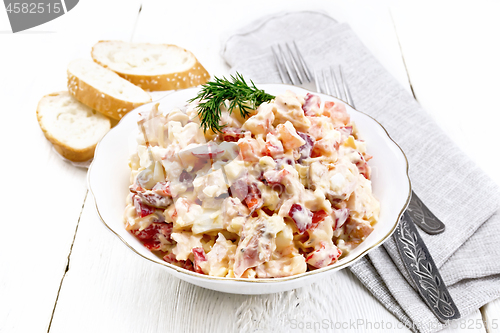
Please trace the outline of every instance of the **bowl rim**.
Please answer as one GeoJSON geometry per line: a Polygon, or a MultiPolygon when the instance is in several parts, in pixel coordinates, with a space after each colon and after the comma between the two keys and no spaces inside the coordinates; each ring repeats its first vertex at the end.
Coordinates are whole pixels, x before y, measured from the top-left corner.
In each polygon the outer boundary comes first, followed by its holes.
{"type": "MultiPolygon", "coordinates": [[[[297,88],[301,89],[309,93],[324,95],[343,102],[354,110],[368,117],[377,123],[384,131],[390,141],[392,141],[399,150],[404,158],[406,165],[405,171],[408,182],[408,195],[406,200],[398,215],[397,220],[390,231],[376,243],[366,249],[351,259],[337,266],[330,266],[298,274],[285,277],[273,278],[241,278],[219,277],[202,274],[190,271],[169,263],[152,260],[139,252],[122,237],[109,226],[101,215],[97,201],[91,185],[91,179],[92,169],[97,158],[93,159],[87,173],[87,182],[88,188],[92,195],[97,214],[102,223],[132,251],[141,257],[155,264],[171,269],[181,274],[185,274],[196,279],[208,280],[221,282],[252,283],[279,283],[308,277],[325,272],[332,272],[346,268],[362,258],[369,252],[383,244],[394,232],[398,225],[402,215],[409,204],[411,198],[412,188],[411,181],[409,175],[409,165],[407,157],[403,150],[391,136],[382,124],[373,117],[357,109],[342,99],[327,94],[315,92],[311,90],[290,84],[281,84],[267,83],[265,84],[256,84],[257,87],[265,85],[286,86],[296,89],[297,88]]],[[[199,86],[181,90],[176,90],[158,99],[142,105],[138,107],[152,105],[179,92],[183,92],[187,90],[193,90],[200,89],[199,86]]],[[[95,151],[94,156],[96,156],[99,149],[104,138],[119,126],[119,122],[115,127],[111,128],[101,139],[97,145],[95,151]]],[[[132,113],[132,111],[125,115],[122,119],[124,119],[132,113]]]]}

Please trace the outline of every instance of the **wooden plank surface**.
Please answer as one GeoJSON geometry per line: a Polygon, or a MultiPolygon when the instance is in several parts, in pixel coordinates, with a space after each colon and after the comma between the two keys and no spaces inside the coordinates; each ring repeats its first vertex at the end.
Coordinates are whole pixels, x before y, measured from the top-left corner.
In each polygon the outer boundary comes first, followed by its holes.
{"type": "MultiPolygon", "coordinates": [[[[498,78],[497,51],[493,43],[484,43],[494,37],[491,27],[498,31],[493,15],[482,11],[474,21],[482,26],[469,30],[466,25],[459,25],[467,12],[467,5],[453,5],[456,14],[447,22],[460,28],[461,38],[453,38],[450,28],[443,30],[439,18],[450,17],[446,11],[452,4],[438,6],[433,3],[384,1],[375,3],[367,0],[345,1],[255,1],[248,8],[227,0],[169,2],[144,0],[142,11],[136,23],[140,1],[109,1],[85,0],[65,16],[23,34],[11,35],[1,33],[9,27],[0,14],[0,40],[4,50],[15,50],[1,54],[0,73],[9,80],[0,80],[0,96],[7,110],[5,124],[15,124],[0,131],[2,142],[16,142],[5,147],[6,156],[12,156],[14,163],[2,163],[1,170],[10,191],[9,206],[5,220],[13,229],[0,234],[0,267],[9,269],[0,272],[0,332],[46,332],[51,321],[50,332],[270,332],[329,331],[333,328],[343,332],[408,331],[346,270],[306,288],[273,295],[249,296],[224,294],[193,286],[170,276],[163,269],[136,256],[102,225],[94,210],[93,197],[89,194],[81,211],[86,193],[85,172],[62,161],[43,137],[34,116],[37,101],[43,94],[66,88],[65,69],[67,62],[76,57],[89,57],[90,46],[100,39],[117,39],[178,44],[193,51],[212,75],[227,75],[228,67],[220,57],[220,49],[225,35],[263,15],[288,10],[322,10],[341,21],[346,21],[389,72],[410,92],[408,76],[400,49],[400,43],[413,87],[419,100],[467,153],[474,157],[493,177],[497,177],[486,146],[474,147],[474,132],[470,129],[467,110],[473,108],[476,116],[488,122],[480,125],[493,148],[498,141],[493,127],[498,107],[491,103],[498,82],[492,82],[489,73],[498,78]],[[481,47],[484,61],[477,72],[459,67],[481,47]],[[456,97],[470,94],[481,97],[479,103],[456,103],[456,97]],[[463,77],[474,80],[475,85],[462,83],[452,70],[463,69],[463,77]],[[465,50],[459,46],[463,38],[472,48],[465,50]],[[450,48],[446,49],[443,39],[449,41],[450,48]]],[[[485,332],[484,327],[466,326],[484,319],[491,323],[488,332],[494,332],[500,316],[500,301],[495,301],[476,312],[464,319],[465,326],[458,325],[442,332],[485,332]]],[[[483,1],[476,8],[495,8],[495,4],[483,1]]]]}
{"type": "MultiPolygon", "coordinates": [[[[66,269],[69,254],[86,194],[86,170],[72,166],[61,159],[45,139],[37,123],[35,113],[38,101],[45,94],[66,89],[66,64],[75,57],[90,57],[90,47],[100,37],[107,36],[99,30],[104,28],[103,22],[113,23],[116,30],[108,29],[110,37],[130,38],[133,25],[122,21],[127,17],[134,24],[139,6],[138,2],[121,5],[117,12],[121,14],[116,20],[104,13],[95,13],[95,8],[99,6],[99,1],[84,1],[74,9],[76,16],[71,12],[54,21],[24,33],[0,33],[0,43],[2,47],[0,66],[0,97],[2,101],[3,117],[0,138],[4,144],[2,151],[3,157],[0,171],[3,176],[4,195],[2,199],[8,202],[4,207],[3,230],[0,237],[0,332],[46,332],[52,315],[61,281],[66,269]],[[92,17],[100,23],[88,26],[92,17]]],[[[11,30],[5,20],[4,11],[2,15],[0,29],[11,30]]],[[[117,6],[118,2],[113,0],[113,5],[117,6]]]]}
{"type": "Polygon", "coordinates": [[[496,101],[500,90],[500,46],[497,42],[500,25],[497,15],[500,11],[500,3],[489,1],[466,2],[446,1],[434,2],[425,1],[404,5],[398,4],[391,7],[407,68],[417,99],[454,141],[486,171],[500,185],[500,174],[498,170],[500,155],[492,152],[492,148],[500,146],[500,138],[497,133],[500,120],[500,104],[496,101]]]}
{"type": "MultiPolygon", "coordinates": [[[[309,326],[319,325],[323,328],[339,328],[343,331],[373,331],[373,325],[380,325],[385,322],[386,331],[407,331],[389,312],[374,299],[348,271],[341,271],[329,280],[320,282],[310,287],[279,294],[259,296],[230,295],[207,290],[193,286],[166,275],[162,268],[143,261],[132,254],[110,234],[99,232],[99,223],[95,215],[90,215],[92,203],[87,201],[72,255],[71,266],[63,284],[51,331],[64,332],[71,328],[81,331],[100,330],[132,331],[136,332],[169,331],[197,332],[201,331],[240,332],[271,331],[286,332],[292,329],[299,331],[310,331],[309,326]],[[135,315],[125,317],[119,313],[135,315]]],[[[162,42],[178,44],[193,51],[212,74],[225,75],[228,69],[219,56],[221,44],[216,43],[204,33],[207,29],[205,20],[193,20],[188,23],[192,26],[184,31],[175,28],[185,24],[185,19],[175,13],[186,12],[193,6],[193,2],[176,3],[175,8],[170,5],[146,0],[143,7],[133,41],[162,42]]],[[[389,12],[387,7],[378,8],[366,2],[360,17],[359,2],[351,5],[346,2],[326,9],[332,15],[336,14],[340,21],[347,20],[376,55],[409,90],[409,86],[389,12]]],[[[238,27],[256,17],[257,13],[222,11],[212,11],[208,34],[221,37],[229,32],[228,27],[238,27]]],[[[315,2],[305,5],[295,1],[291,6],[295,9],[325,9],[324,3],[315,2]]],[[[233,6],[228,2],[219,2],[207,4],[197,2],[197,11],[203,12],[215,6],[233,6]]],[[[279,7],[270,6],[267,13],[275,12],[279,7]]],[[[258,11],[266,7],[257,5],[258,11]]],[[[472,316],[480,316],[479,311],[472,316]]]]}
{"type": "MultiPolygon", "coordinates": [[[[167,274],[165,269],[142,259],[131,251],[103,226],[96,215],[91,196],[85,206],[74,245],[69,269],[63,284],[52,326],[51,332],[237,332],[271,331],[286,332],[303,324],[318,322],[351,323],[362,317],[368,323],[377,323],[383,318],[395,327],[398,323],[396,318],[387,316],[387,312],[359,283],[348,271],[340,272],[327,281],[323,281],[310,287],[279,294],[256,296],[234,295],[212,291],[191,285],[167,274]],[[353,302],[354,299],[363,299],[363,302],[353,302]]],[[[360,332],[369,331],[360,326],[360,332]]]]}

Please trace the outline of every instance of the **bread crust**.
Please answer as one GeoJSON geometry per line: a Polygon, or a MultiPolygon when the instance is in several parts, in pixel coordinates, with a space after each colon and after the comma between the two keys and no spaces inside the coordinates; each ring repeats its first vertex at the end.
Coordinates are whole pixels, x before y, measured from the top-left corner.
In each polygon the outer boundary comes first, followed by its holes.
{"type": "Polygon", "coordinates": [[[139,106],[147,103],[151,101],[151,96],[148,101],[141,103],[135,103],[116,98],[95,88],[91,85],[82,80],[68,70],[67,72],[68,76],[68,90],[77,100],[103,114],[117,120],[121,119],[125,114],[139,106]]]}
{"type": "Polygon", "coordinates": [[[91,54],[93,60],[100,65],[113,71],[125,79],[147,91],[159,91],[183,89],[200,85],[205,83],[211,78],[208,72],[196,58],[193,53],[176,45],[170,44],[161,44],[170,47],[176,47],[190,54],[196,61],[192,67],[185,71],[156,75],[144,75],[134,74],[118,71],[101,62],[94,55],[94,49],[99,43],[112,42],[110,41],[100,41],[95,45],[93,46],[91,54]]]}
{"type": "Polygon", "coordinates": [[[81,149],[76,149],[72,147],[65,144],[54,137],[45,127],[43,123],[39,108],[42,101],[45,97],[52,96],[58,96],[63,92],[58,92],[45,95],[38,103],[36,113],[38,122],[41,129],[44,135],[48,141],[52,143],[56,151],[60,154],[65,158],[74,162],[82,162],[86,161],[90,159],[94,156],[95,149],[97,144],[81,149]]]}

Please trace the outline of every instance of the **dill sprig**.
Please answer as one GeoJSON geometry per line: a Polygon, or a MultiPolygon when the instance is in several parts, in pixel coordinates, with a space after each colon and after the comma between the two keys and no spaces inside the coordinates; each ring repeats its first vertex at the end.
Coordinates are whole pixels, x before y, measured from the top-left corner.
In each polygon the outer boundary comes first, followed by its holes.
{"type": "Polygon", "coordinates": [[[201,90],[197,96],[188,101],[192,102],[196,100],[200,100],[198,107],[198,114],[203,130],[206,131],[209,129],[216,133],[221,131],[224,126],[219,124],[222,112],[221,106],[227,99],[229,102],[228,112],[232,113],[235,108],[238,108],[241,116],[245,118],[249,115],[251,110],[253,110],[263,103],[272,100],[275,96],[268,94],[263,90],[257,89],[254,83],[250,80],[251,85],[248,85],[240,73],[236,73],[236,76],[230,75],[231,81],[224,77],[220,79],[214,76],[214,80],[203,84],[201,90]]]}

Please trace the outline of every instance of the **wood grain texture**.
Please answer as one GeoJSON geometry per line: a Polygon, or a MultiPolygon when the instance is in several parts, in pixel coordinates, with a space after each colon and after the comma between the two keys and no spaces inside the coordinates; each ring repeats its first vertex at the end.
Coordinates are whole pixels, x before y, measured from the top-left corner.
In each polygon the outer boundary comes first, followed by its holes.
{"type": "Polygon", "coordinates": [[[486,324],[486,331],[489,333],[500,333],[500,298],[495,301],[491,302],[487,304],[481,308],[481,312],[483,317],[483,320],[486,324]]]}
{"type": "MultiPolygon", "coordinates": [[[[79,3],[72,11],[58,19],[33,29],[33,33],[11,35],[1,34],[2,52],[0,69],[3,78],[0,82],[0,97],[6,109],[0,139],[5,143],[3,153],[9,161],[0,165],[8,198],[7,214],[2,220],[6,227],[0,238],[0,332],[46,332],[55,306],[50,332],[328,332],[409,332],[346,270],[305,288],[272,295],[248,296],[225,294],[196,287],[168,275],[163,268],[148,262],[134,254],[103,226],[95,213],[92,195],[88,196],[80,216],[86,191],[85,171],[71,166],[58,157],[39,129],[34,115],[38,99],[47,93],[64,89],[66,85],[66,62],[77,57],[90,57],[90,47],[99,39],[131,39],[141,1],[109,1],[87,0],[79,3]],[[79,219],[79,225],[69,262],[68,256],[79,219]]],[[[226,0],[169,2],[145,0],[134,36],[135,41],[171,43],[191,49],[211,74],[227,75],[229,69],[219,55],[222,42],[229,32],[265,14],[286,10],[321,10],[349,24],[371,51],[396,79],[409,90],[409,85],[389,9],[398,1],[386,0],[375,3],[367,0],[345,1],[257,1],[243,10],[234,2],[226,0]],[[189,13],[189,19],[178,13],[189,13]]],[[[436,74],[440,72],[421,50],[423,40],[409,30],[416,25],[421,27],[422,16],[432,4],[421,4],[418,16],[405,9],[406,2],[400,12],[393,12],[414,87],[421,102],[446,127],[444,120],[458,113],[462,116],[447,129],[458,142],[471,142],[473,132],[467,128],[467,109],[457,103],[456,109],[443,108],[441,89],[445,86],[446,72],[439,76],[439,85],[432,85],[436,74]]],[[[485,332],[484,327],[475,327],[482,314],[478,311],[456,325],[442,332],[485,332]]],[[[500,300],[482,307],[483,318],[492,323],[500,320],[500,300]]],[[[456,84],[444,92],[448,101],[455,97],[460,80],[453,79],[456,84]]],[[[429,34],[439,28],[439,21],[434,19],[434,25],[423,31],[429,34]]],[[[487,94],[472,90],[483,99],[496,96],[490,90],[487,94]]],[[[466,71],[463,76],[479,80],[475,73],[466,71]]],[[[489,140],[497,140],[485,128],[489,140]]],[[[492,163],[487,159],[477,159],[482,164],[492,163]]],[[[5,21],[0,21],[0,29],[6,29],[5,21]]],[[[463,29],[464,37],[474,38],[463,29]]],[[[496,118],[486,118],[492,125],[496,118]]],[[[465,143],[469,153],[473,146],[465,143]]],[[[496,55],[495,50],[490,48],[490,55],[496,55]]],[[[482,147],[481,154],[490,152],[482,147]]]]}
{"type": "Polygon", "coordinates": [[[401,56],[388,5],[395,0],[387,0],[376,2],[365,0],[351,0],[333,1],[311,0],[306,2],[299,0],[277,1],[253,0],[251,6],[228,0],[200,1],[195,0],[179,1],[174,3],[155,0],[144,0],[141,12],[134,35],[133,40],[137,42],[169,43],[178,45],[192,51],[211,75],[221,76],[228,74],[229,67],[220,56],[225,40],[238,29],[262,17],[286,11],[317,11],[324,12],[341,22],[347,22],[372,52],[377,59],[409,90],[408,80],[401,56]],[[185,16],[178,13],[191,13],[188,23],[185,16]]]}
{"type": "MultiPolygon", "coordinates": [[[[342,271],[330,278],[305,288],[278,294],[255,296],[230,295],[196,287],[169,276],[162,268],[144,261],[129,251],[112,234],[103,232],[95,215],[91,214],[93,204],[87,201],[73,252],[70,269],[63,284],[51,331],[56,332],[65,332],[69,330],[105,332],[109,331],[142,332],[164,331],[201,332],[249,332],[330,331],[337,326],[342,331],[362,332],[385,331],[408,331],[357,281],[349,271],[342,271]],[[382,321],[387,324],[383,330],[376,324],[381,325],[382,321]],[[354,329],[350,322],[358,323],[354,329]]],[[[220,46],[201,32],[194,35],[193,31],[204,31],[205,21],[192,20],[190,29],[180,30],[175,28],[183,24],[183,18],[174,13],[188,10],[194,5],[201,12],[223,5],[231,7],[232,3],[221,1],[209,4],[197,2],[176,3],[174,7],[154,1],[145,1],[134,37],[134,41],[174,43],[192,50],[212,74],[227,75],[228,68],[218,56],[220,46]]],[[[387,6],[378,6],[359,1],[352,4],[341,2],[331,5],[315,2],[300,5],[292,1],[289,8],[304,9],[325,8],[333,16],[345,18],[389,71],[409,90],[408,81],[387,6]],[[365,10],[359,9],[361,4],[366,5],[365,10]]],[[[257,13],[242,12],[227,10],[213,11],[210,27],[205,33],[214,36],[218,36],[257,17],[257,13]]],[[[281,9],[272,5],[263,11],[275,12],[281,9]]],[[[478,310],[469,318],[481,318],[478,310]]],[[[260,12],[264,6],[255,6],[260,12]]],[[[451,328],[447,332],[454,332],[459,330],[451,328]]]]}
{"type": "MultiPolygon", "coordinates": [[[[311,330],[300,330],[301,325],[347,325],[361,318],[367,323],[377,323],[382,318],[396,328],[398,320],[388,313],[359,283],[348,271],[342,271],[329,278],[305,288],[277,294],[254,296],[226,294],[197,287],[170,276],[164,268],[146,261],[132,252],[104,227],[97,217],[90,194],[83,211],[70,262],[70,266],[63,283],[51,328],[51,332],[200,332],[288,332],[296,326],[298,332],[311,330]],[[364,302],[352,301],[360,299],[364,302]]],[[[371,332],[360,325],[358,332],[371,332]]]]}
{"type": "MultiPolygon", "coordinates": [[[[83,2],[71,12],[47,24],[19,34],[0,34],[2,49],[0,65],[0,99],[2,103],[2,128],[0,135],[2,146],[2,162],[0,168],[4,193],[2,197],[4,214],[2,219],[3,229],[0,238],[0,332],[47,332],[63,274],[66,269],[69,253],[86,193],[86,170],[78,168],[62,160],[44,137],[38,125],[35,112],[38,101],[44,94],[66,89],[66,64],[75,57],[90,57],[90,47],[103,33],[83,23],[88,22],[90,17],[99,18],[95,11],[100,2],[91,0],[83,2]],[[84,14],[83,10],[89,5],[92,10],[84,14]],[[81,19],[74,19],[77,11],[81,19]]],[[[126,21],[128,28],[111,17],[106,21],[120,31],[109,31],[108,36],[122,36],[129,39],[134,25],[126,21]]],[[[138,10],[138,2],[127,5],[112,0],[114,6],[121,4],[119,21],[126,19],[125,12],[129,11],[134,23],[138,10]]],[[[94,28],[103,29],[97,23],[94,28]]]]}
{"type": "MultiPolygon", "coordinates": [[[[252,296],[227,294],[200,288],[170,276],[164,268],[144,260],[131,251],[103,226],[95,212],[93,198],[89,195],[83,211],[68,270],[62,286],[50,332],[176,332],[288,332],[336,331],[345,332],[410,332],[381,305],[359,282],[349,271],[343,270],[326,279],[304,288],[276,294],[252,296]]],[[[482,317],[478,311],[467,318],[475,319],[482,317]]],[[[449,329],[443,332],[457,332],[457,329],[449,329]]],[[[470,332],[484,332],[483,329],[470,332]]]]}

